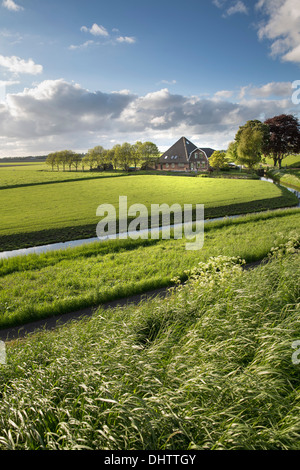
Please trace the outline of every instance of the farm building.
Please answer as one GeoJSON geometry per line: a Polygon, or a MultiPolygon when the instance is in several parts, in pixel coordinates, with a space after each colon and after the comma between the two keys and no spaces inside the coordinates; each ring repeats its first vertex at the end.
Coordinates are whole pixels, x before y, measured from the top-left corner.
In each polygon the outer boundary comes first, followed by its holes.
{"type": "Polygon", "coordinates": [[[209,169],[209,158],[215,150],[208,148],[199,148],[190,141],[184,137],[181,137],[178,141],[165,152],[160,158],[158,162],[158,170],[177,171],[205,171],[209,169]]]}

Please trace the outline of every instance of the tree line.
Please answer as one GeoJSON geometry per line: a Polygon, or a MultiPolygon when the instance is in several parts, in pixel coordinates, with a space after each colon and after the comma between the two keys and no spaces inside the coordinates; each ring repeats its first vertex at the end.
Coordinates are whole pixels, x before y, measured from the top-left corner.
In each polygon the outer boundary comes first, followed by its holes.
{"type": "Polygon", "coordinates": [[[256,120],[251,120],[239,128],[234,141],[229,144],[227,152],[227,156],[233,161],[241,165],[244,165],[252,169],[258,164],[264,161],[265,158],[272,158],[275,167],[281,168],[283,160],[289,155],[300,153],[300,125],[298,120],[295,116],[283,114],[268,119],[263,122],[256,120]]]}
{"type": "Polygon", "coordinates": [[[158,148],[154,143],[148,141],[143,143],[138,140],[134,145],[126,142],[122,144],[116,144],[112,149],[106,149],[100,145],[88,150],[87,154],[81,154],[68,150],[64,150],[50,153],[47,157],[46,164],[52,167],[52,171],[57,170],[69,171],[81,169],[84,171],[87,167],[90,170],[98,169],[103,171],[111,169],[115,170],[120,169],[127,171],[132,167],[136,168],[145,169],[152,166],[156,162],[160,155],[158,148]]]}
{"type": "Polygon", "coordinates": [[[260,163],[264,163],[266,158],[272,158],[275,167],[281,168],[283,160],[289,155],[300,153],[300,125],[298,120],[295,116],[283,114],[268,119],[263,122],[256,120],[247,121],[244,125],[239,127],[234,140],[229,145],[227,151],[215,151],[210,158],[209,162],[211,167],[217,169],[223,169],[228,168],[229,162],[233,162],[239,165],[242,165],[252,169],[260,163]]]}

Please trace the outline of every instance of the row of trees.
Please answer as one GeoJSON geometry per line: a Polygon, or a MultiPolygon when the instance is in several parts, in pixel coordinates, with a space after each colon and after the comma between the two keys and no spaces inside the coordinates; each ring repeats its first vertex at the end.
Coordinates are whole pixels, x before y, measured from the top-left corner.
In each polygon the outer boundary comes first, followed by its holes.
{"type": "Polygon", "coordinates": [[[292,115],[287,115],[283,114],[269,119],[263,122],[256,120],[251,120],[239,128],[234,141],[229,144],[226,157],[238,164],[247,166],[251,169],[268,157],[273,159],[274,165],[281,168],[283,160],[286,156],[300,152],[300,125],[298,119],[292,115]]]}
{"type": "Polygon", "coordinates": [[[86,167],[90,170],[97,169],[103,170],[114,169],[120,169],[128,171],[130,167],[145,169],[154,165],[160,155],[158,148],[154,143],[148,141],[143,143],[139,141],[134,144],[126,143],[116,145],[111,149],[107,150],[100,145],[88,150],[85,155],[76,153],[70,150],[66,150],[50,153],[45,162],[54,170],[58,170],[62,169],[63,171],[75,169],[77,171],[80,167],[83,171],[86,167]]]}

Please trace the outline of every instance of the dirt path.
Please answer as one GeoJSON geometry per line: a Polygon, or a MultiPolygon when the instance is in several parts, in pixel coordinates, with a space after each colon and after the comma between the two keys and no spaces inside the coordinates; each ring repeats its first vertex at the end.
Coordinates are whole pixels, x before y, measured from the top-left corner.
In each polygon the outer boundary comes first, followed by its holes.
{"type": "MultiPolygon", "coordinates": [[[[107,309],[126,306],[131,304],[136,305],[143,301],[160,296],[162,299],[168,294],[169,288],[162,288],[154,290],[145,293],[136,295],[126,298],[120,299],[93,307],[91,307],[77,311],[55,316],[25,324],[25,325],[0,330],[0,340],[7,342],[18,338],[22,338],[39,330],[51,330],[67,323],[67,322],[76,320],[93,315],[99,308],[107,309]]],[[[243,269],[251,269],[265,262],[264,260],[245,265],[243,269]]]]}

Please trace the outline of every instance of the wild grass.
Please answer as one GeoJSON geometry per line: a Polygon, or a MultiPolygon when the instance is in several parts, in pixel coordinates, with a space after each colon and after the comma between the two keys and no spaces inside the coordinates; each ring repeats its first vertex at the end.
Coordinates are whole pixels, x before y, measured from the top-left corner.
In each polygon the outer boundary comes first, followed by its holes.
{"type": "Polygon", "coordinates": [[[200,261],[206,261],[212,256],[242,256],[248,263],[264,258],[273,246],[281,243],[286,240],[290,233],[299,231],[300,217],[299,209],[259,215],[252,215],[239,219],[210,223],[205,226],[204,248],[194,251],[186,251],[186,240],[121,240],[93,244],[63,251],[2,260],[0,264],[0,328],[18,325],[42,318],[82,309],[124,297],[142,293],[158,288],[173,285],[172,278],[179,276],[182,280],[186,279],[186,270],[191,268],[200,261]]]}
{"type": "Polygon", "coordinates": [[[299,253],[288,254],[294,248],[290,246],[284,255],[275,257],[270,263],[244,272],[239,266],[239,262],[223,256],[197,268],[185,286],[177,288],[165,301],[157,299],[134,307],[112,310],[99,310],[92,318],[71,323],[52,332],[41,332],[21,341],[7,344],[7,366],[0,366],[0,450],[74,450],[78,449],[107,450],[299,450],[300,434],[299,411],[300,383],[299,366],[292,364],[292,342],[300,338],[299,313],[299,253]]]}
{"type": "MultiPolygon", "coordinates": [[[[282,167],[285,168],[285,167],[290,168],[300,168],[300,155],[298,154],[296,155],[289,155],[283,159],[282,163],[282,167]]],[[[265,160],[267,165],[273,167],[274,163],[273,159],[271,158],[266,158],[265,160]]]]}

